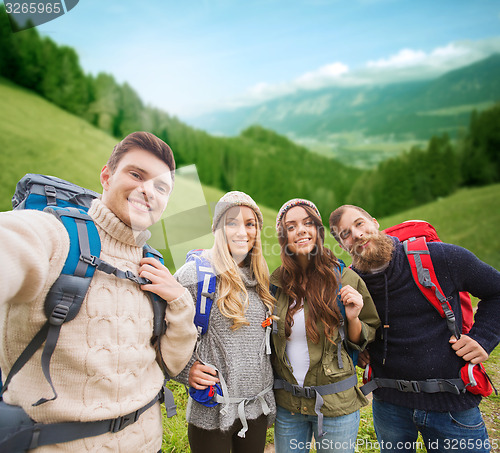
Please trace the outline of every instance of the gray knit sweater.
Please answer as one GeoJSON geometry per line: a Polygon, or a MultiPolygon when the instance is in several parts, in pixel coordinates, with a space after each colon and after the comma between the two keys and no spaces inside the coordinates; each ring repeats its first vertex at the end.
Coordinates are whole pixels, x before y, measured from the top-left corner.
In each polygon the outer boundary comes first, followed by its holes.
{"type": "MultiPolygon", "coordinates": [[[[240,274],[248,292],[249,302],[245,315],[250,324],[233,331],[231,329],[232,321],[222,315],[217,307],[218,289],[210,313],[208,330],[202,337],[198,351],[201,359],[206,363],[216,366],[226,381],[230,397],[253,397],[273,385],[273,373],[269,355],[265,354],[265,330],[261,324],[267,317],[266,308],[256,292],[257,281],[250,276],[250,268],[240,269],[240,274]]],[[[191,408],[187,416],[188,422],[200,428],[209,430],[216,429],[227,431],[238,418],[238,408],[236,404],[231,404],[226,414],[221,413],[221,404],[208,408],[192,400],[191,408]]],[[[192,261],[182,266],[175,275],[178,281],[188,289],[195,302],[197,295],[197,281],[196,264],[192,261]]],[[[245,404],[245,415],[248,420],[256,419],[263,413],[262,406],[258,399],[245,404]]],[[[266,393],[264,397],[271,411],[268,416],[268,426],[273,423],[276,411],[273,389],[266,393]]],[[[189,371],[195,360],[194,354],[189,363],[179,375],[173,379],[187,385],[189,371]]]]}

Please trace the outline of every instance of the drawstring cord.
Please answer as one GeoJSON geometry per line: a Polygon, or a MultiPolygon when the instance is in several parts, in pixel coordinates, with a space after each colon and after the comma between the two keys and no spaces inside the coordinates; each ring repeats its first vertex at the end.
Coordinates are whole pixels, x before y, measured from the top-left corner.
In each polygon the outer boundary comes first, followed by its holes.
{"type": "Polygon", "coordinates": [[[388,287],[387,276],[384,272],[384,279],[385,301],[385,315],[383,329],[384,350],[383,353],[383,360],[382,364],[385,365],[387,355],[388,343],[389,318],[389,308],[388,287]]]}

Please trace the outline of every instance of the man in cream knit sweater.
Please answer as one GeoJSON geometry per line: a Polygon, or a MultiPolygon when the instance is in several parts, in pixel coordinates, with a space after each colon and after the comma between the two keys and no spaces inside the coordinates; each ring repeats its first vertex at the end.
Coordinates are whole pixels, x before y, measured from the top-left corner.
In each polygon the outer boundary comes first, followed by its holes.
{"type": "MultiPolygon", "coordinates": [[[[160,219],[173,186],[174,160],[170,147],[151,133],[137,132],[128,136],[115,147],[111,156],[101,173],[102,197],[93,201],[89,213],[97,227],[102,244],[101,259],[124,271],[130,271],[152,281],[141,287],[130,281],[96,271],[85,299],[75,319],[63,325],[51,362],[51,376],[59,397],[38,406],[32,406],[42,397],[52,397],[52,392],[40,366],[42,347],[14,377],[3,397],[7,404],[20,406],[34,421],[42,423],[81,422],[111,419],[134,412],[151,402],[162,388],[164,377],[151,342],[153,315],[151,302],[146,291],[156,292],[168,302],[165,317],[168,329],[160,339],[161,352],[170,374],[176,375],[184,368],[192,354],[196,339],[196,329],[193,323],[194,304],[190,293],[179,285],[166,269],[158,275],[142,256],[142,248],[149,236],[147,228],[160,219]]],[[[69,248],[69,237],[61,222],[53,215],[39,211],[21,210],[0,213],[0,368],[6,375],[20,354],[45,322],[44,303],[48,291],[62,270],[69,248]]],[[[105,452],[156,453],[161,449],[162,429],[160,406],[158,402],[142,414],[137,421],[120,431],[38,448],[35,452],[105,452]]]]}

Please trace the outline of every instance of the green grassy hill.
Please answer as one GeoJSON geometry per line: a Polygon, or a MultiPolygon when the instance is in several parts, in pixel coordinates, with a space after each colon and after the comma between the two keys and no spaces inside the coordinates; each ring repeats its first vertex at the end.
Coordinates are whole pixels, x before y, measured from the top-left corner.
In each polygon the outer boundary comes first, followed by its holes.
{"type": "Polygon", "coordinates": [[[116,142],[114,138],[95,128],[83,120],[71,115],[28,90],[22,88],[0,77],[0,97],[2,107],[0,111],[0,168],[2,168],[2,183],[0,187],[0,210],[11,210],[10,200],[15,188],[16,182],[26,173],[42,173],[60,177],[99,191],[99,173],[116,142]]]}
{"type": "MultiPolygon", "coordinates": [[[[38,95],[0,77],[0,98],[2,107],[0,111],[0,168],[3,168],[0,189],[0,211],[10,210],[12,197],[18,180],[27,173],[39,173],[53,175],[100,192],[99,174],[117,140],[81,119],[55,106],[38,95]]],[[[180,170],[173,193],[162,223],[152,228],[152,245],[167,252],[169,268],[174,269],[182,263],[186,252],[192,248],[206,248],[212,245],[210,208],[224,194],[219,190],[201,185],[192,166],[180,170]]],[[[275,211],[262,207],[265,224],[265,246],[269,256],[273,254],[279,259],[274,231],[275,211]]],[[[271,259],[271,267],[278,264],[276,259],[271,259]]]]}

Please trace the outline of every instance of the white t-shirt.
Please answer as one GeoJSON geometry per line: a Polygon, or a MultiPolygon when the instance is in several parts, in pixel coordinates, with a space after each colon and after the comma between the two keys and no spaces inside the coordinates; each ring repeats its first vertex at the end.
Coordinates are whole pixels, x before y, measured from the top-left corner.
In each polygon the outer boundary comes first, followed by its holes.
{"type": "Polygon", "coordinates": [[[286,344],[286,353],[289,359],[292,368],[292,372],[299,386],[303,386],[305,377],[309,369],[310,361],[306,334],[304,308],[302,307],[293,315],[293,323],[289,339],[286,344]]]}

